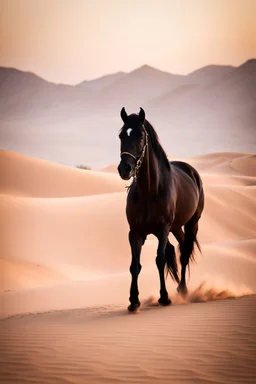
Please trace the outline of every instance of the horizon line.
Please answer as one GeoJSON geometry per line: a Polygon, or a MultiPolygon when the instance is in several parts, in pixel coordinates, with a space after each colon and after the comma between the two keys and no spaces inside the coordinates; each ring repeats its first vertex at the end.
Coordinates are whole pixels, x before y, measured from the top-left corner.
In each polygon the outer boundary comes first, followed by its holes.
{"type": "Polygon", "coordinates": [[[152,66],[148,64],[143,64],[129,71],[124,71],[120,69],[119,71],[106,73],[90,79],[84,79],[80,81],[77,83],[70,83],[56,82],[49,80],[48,80],[36,72],[35,72],[28,70],[24,70],[17,67],[9,66],[2,66],[0,63],[0,68],[2,68],[9,69],[31,74],[36,76],[45,81],[49,83],[57,85],[72,86],[77,86],[82,83],[85,82],[89,82],[101,79],[102,78],[120,73],[127,74],[129,74],[144,67],[147,67],[155,70],[161,72],[176,76],[187,76],[201,69],[212,66],[221,66],[237,68],[241,66],[249,61],[254,60],[256,60],[256,58],[249,58],[246,60],[241,62],[240,65],[236,66],[229,64],[213,63],[204,65],[185,74],[179,73],[174,73],[152,66]]]}

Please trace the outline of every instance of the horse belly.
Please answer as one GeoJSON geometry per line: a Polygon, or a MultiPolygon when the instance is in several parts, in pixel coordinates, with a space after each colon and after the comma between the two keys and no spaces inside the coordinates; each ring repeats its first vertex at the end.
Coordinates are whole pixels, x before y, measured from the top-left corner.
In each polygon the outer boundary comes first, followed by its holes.
{"type": "Polygon", "coordinates": [[[195,195],[185,198],[180,198],[177,202],[176,207],[173,224],[172,225],[171,230],[175,230],[179,229],[189,221],[195,213],[198,207],[199,197],[198,193],[193,194],[195,195]]]}

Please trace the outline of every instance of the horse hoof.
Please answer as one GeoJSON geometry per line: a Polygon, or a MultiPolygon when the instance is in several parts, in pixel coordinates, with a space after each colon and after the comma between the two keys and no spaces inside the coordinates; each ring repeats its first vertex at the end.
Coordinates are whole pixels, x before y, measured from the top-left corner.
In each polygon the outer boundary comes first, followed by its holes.
{"type": "Polygon", "coordinates": [[[168,298],[162,299],[164,298],[160,298],[158,301],[159,304],[163,306],[167,306],[171,304],[171,300],[168,298]]]}
{"type": "Polygon", "coordinates": [[[139,306],[140,308],[140,303],[136,303],[134,304],[130,304],[127,309],[128,309],[129,314],[130,313],[134,313],[138,312],[139,306]]]}
{"type": "Polygon", "coordinates": [[[187,295],[188,291],[186,285],[179,285],[177,288],[177,292],[184,297],[187,295]]]}

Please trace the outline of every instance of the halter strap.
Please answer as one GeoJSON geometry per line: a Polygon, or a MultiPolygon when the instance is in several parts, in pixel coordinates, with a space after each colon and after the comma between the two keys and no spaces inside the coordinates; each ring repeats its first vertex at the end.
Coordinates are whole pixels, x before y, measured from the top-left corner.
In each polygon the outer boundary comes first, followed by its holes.
{"type": "Polygon", "coordinates": [[[124,154],[130,155],[132,157],[137,161],[137,158],[135,156],[128,152],[123,152],[122,151],[121,156],[124,154]]]}

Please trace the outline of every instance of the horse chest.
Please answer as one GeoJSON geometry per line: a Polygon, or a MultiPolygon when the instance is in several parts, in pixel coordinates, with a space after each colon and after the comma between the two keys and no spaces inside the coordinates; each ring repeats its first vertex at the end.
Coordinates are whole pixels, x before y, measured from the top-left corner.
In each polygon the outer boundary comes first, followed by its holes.
{"type": "Polygon", "coordinates": [[[169,219],[165,217],[166,213],[166,209],[160,209],[159,204],[155,206],[154,202],[148,202],[148,204],[138,204],[134,203],[129,205],[129,209],[127,209],[127,217],[130,227],[135,229],[141,232],[145,232],[146,234],[153,233],[157,232],[159,227],[169,219]]]}

